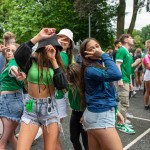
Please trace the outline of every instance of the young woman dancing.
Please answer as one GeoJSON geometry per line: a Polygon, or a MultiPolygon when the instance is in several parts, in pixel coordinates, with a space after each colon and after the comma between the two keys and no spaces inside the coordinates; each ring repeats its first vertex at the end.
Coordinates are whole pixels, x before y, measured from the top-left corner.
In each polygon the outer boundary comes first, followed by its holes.
{"type": "MultiPolygon", "coordinates": [[[[85,100],[86,108],[83,115],[83,125],[88,134],[88,138],[89,148],[91,150],[101,150],[99,149],[107,150],[111,149],[112,150],[121,150],[123,149],[121,141],[115,128],[115,111],[116,107],[115,90],[113,82],[118,80],[121,79],[121,74],[116,65],[113,61],[109,56],[108,54],[104,53],[101,49],[100,45],[95,39],[91,38],[84,40],[80,47],[80,52],[83,59],[81,71],[81,80],[83,99],[80,100],[85,100]],[[100,63],[104,62],[104,66],[100,63]]],[[[118,121],[123,124],[123,119],[119,112],[118,115],[118,121]]]]}
{"type": "Polygon", "coordinates": [[[56,106],[56,102],[54,96],[55,88],[59,89],[59,90],[63,89],[67,87],[67,82],[65,74],[61,68],[62,64],[59,55],[59,53],[62,49],[57,40],[57,37],[55,33],[55,28],[43,28],[38,34],[29,41],[22,44],[16,51],[15,56],[16,61],[22,70],[27,74],[28,88],[28,96],[24,103],[25,103],[24,112],[22,118],[21,128],[20,130],[17,148],[17,150],[30,150],[33,141],[37,133],[40,126],[42,127],[44,142],[44,150],[55,150],[58,137],[59,127],[59,122],[58,111],[56,106]],[[38,42],[39,42],[33,58],[32,53],[32,47],[38,42]]]}

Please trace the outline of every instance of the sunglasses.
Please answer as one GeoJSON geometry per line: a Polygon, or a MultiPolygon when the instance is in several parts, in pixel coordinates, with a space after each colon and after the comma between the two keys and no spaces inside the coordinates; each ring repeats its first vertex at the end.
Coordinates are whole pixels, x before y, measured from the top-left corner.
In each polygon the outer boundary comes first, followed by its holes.
{"type": "Polygon", "coordinates": [[[49,96],[48,101],[47,113],[50,114],[52,113],[53,112],[51,111],[55,109],[52,101],[52,97],[51,99],[49,96]]]}

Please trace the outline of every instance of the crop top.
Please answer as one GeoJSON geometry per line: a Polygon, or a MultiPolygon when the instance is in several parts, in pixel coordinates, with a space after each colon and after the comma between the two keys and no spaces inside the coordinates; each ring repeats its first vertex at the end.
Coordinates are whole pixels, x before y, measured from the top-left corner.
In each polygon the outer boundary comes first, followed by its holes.
{"type": "MultiPolygon", "coordinates": [[[[30,75],[28,74],[30,69],[33,64],[32,53],[32,48],[34,45],[31,41],[27,41],[29,42],[26,42],[20,45],[20,47],[15,51],[14,56],[15,59],[17,63],[21,70],[27,74],[27,76],[29,75],[28,80],[32,82],[34,82],[36,79],[36,83],[38,80],[37,76],[34,72],[35,77],[31,79],[31,73],[30,75]]],[[[68,84],[66,76],[61,67],[60,67],[56,69],[53,69],[54,73],[53,72],[53,76],[52,73],[50,73],[52,76],[53,82],[55,87],[59,90],[64,89],[68,86],[68,84]]],[[[33,75],[33,72],[31,68],[31,72],[33,75]]],[[[50,70],[53,70],[51,68],[50,66],[50,70]]],[[[53,71],[49,71],[51,72],[53,71]]],[[[50,83],[52,83],[51,81],[50,83]]],[[[34,69],[34,66],[33,67],[34,69]]],[[[37,69],[38,71],[38,68],[37,69]]],[[[40,77],[40,74],[39,75],[40,77]]],[[[44,78],[43,79],[44,81],[44,78]]]]}
{"type": "Polygon", "coordinates": [[[41,80],[40,78],[42,71],[41,73],[41,69],[40,68],[38,73],[38,68],[36,63],[34,60],[29,70],[27,80],[32,83],[39,84],[45,84],[43,85],[53,84],[53,80],[54,72],[52,68],[48,68],[48,70],[44,69],[43,70],[43,77],[41,80]]]}

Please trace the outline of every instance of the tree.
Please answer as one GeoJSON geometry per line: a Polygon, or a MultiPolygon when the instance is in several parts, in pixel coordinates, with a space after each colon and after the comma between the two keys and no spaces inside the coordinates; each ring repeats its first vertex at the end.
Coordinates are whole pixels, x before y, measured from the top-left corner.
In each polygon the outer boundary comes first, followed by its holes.
{"type": "Polygon", "coordinates": [[[119,4],[117,10],[117,38],[122,34],[124,33],[124,29],[125,19],[125,14],[126,4],[125,0],[119,0],[119,4]]]}
{"type": "Polygon", "coordinates": [[[150,40],[150,25],[146,25],[148,26],[142,28],[140,34],[140,35],[145,43],[146,40],[150,40]]]}
{"type": "MultiPolygon", "coordinates": [[[[96,38],[101,43],[102,47],[107,47],[110,45],[112,45],[114,38],[114,30],[112,27],[111,21],[114,17],[116,15],[115,11],[116,7],[112,5],[108,4],[107,0],[100,0],[102,1],[97,0],[93,1],[94,0],[87,0],[79,1],[81,0],[76,0],[75,3],[75,7],[79,14],[81,18],[85,19],[83,20],[88,20],[88,17],[90,14],[91,18],[91,36],[96,38]]],[[[88,29],[88,23],[86,28],[88,29]]],[[[85,36],[88,37],[88,36],[89,35],[85,36]]],[[[86,32],[88,31],[87,29],[86,32]]]]}
{"type": "Polygon", "coordinates": [[[127,33],[132,34],[135,24],[138,10],[139,10],[139,5],[141,4],[138,4],[138,0],[134,0],[133,5],[133,13],[132,17],[129,28],[127,33]]]}
{"type": "MultiPolygon", "coordinates": [[[[146,11],[149,12],[150,10],[150,0],[133,0],[133,12],[131,22],[128,30],[127,33],[132,34],[132,33],[134,29],[135,24],[137,15],[139,10],[139,12],[140,12],[142,8],[146,6],[146,11]]],[[[124,33],[124,23],[125,15],[126,1],[124,0],[120,0],[119,2],[117,14],[117,37],[118,37],[122,34],[124,33]]]]}
{"type": "MultiPolygon", "coordinates": [[[[84,22],[80,19],[79,18],[75,10],[74,9],[73,3],[72,1],[64,0],[63,1],[59,0],[53,0],[49,1],[41,0],[21,0],[23,1],[17,0],[12,0],[10,4],[10,0],[6,0],[9,2],[7,3],[3,3],[8,6],[9,6],[8,9],[11,14],[8,17],[5,22],[4,22],[2,27],[4,31],[11,31],[15,34],[17,38],[17,42],[21,43],[29,39],[35,35],[41,28],[46,27],[55,27],[58,31],[62,28],[68,28],[72,30],[74,33],[74,31],[78,31],[78,27],[79,29],[81,24],[82,26],[84,22]]],[[[76,32],[77,38],[80,35],[76,32]]]]}

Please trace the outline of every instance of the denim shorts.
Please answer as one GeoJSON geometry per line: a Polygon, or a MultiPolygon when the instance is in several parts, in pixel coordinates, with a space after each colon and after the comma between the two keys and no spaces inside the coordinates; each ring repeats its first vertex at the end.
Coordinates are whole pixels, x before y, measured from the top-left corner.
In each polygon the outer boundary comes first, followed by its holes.
{"type": "Polygon", "coordinates": [[[63,118],[67,117],[67,102],[65,98],[61,98],[63,99],[56,99],[56,102],[58,110],[59,117],[60,119],[63,118]]]}
{"type": "Polygon", "coordinates": [[[10,119],[14,121],[19,122],[23,113],[24,104],[23,103],[23,99],[22,92],[15,92],[17,93],[9,94],[2,94],[0,97],[0,117],[4,117],[8,119],[10,119]]]}
{"type": "Polygon", "coordinates": [[[36,124],[40,126],[46,126],[53,123],[57,122],[58,123],[59,121],[58,116],[58,112],[56,106],[56,102],[54,98],[54,97],[43,98],[39,99],[34,98],[29,95],[28,95],[26,99],[24,101],[24,110],[23,115],[21,119],[21,121],[25,122],[27,124],[36,124]],[[32,105],[32,110],[31,108],[32,105]]]}
{"type": "Polygon", "coordinates": [[[96,113],[95,113],[88,111],[88,109],[85,110],[83,114],[83,127],[85,130],[92,129],[107,128],[111,128],[115,127],[115,108],[111,108],[113,109],[104,112],[96,113]]]}

